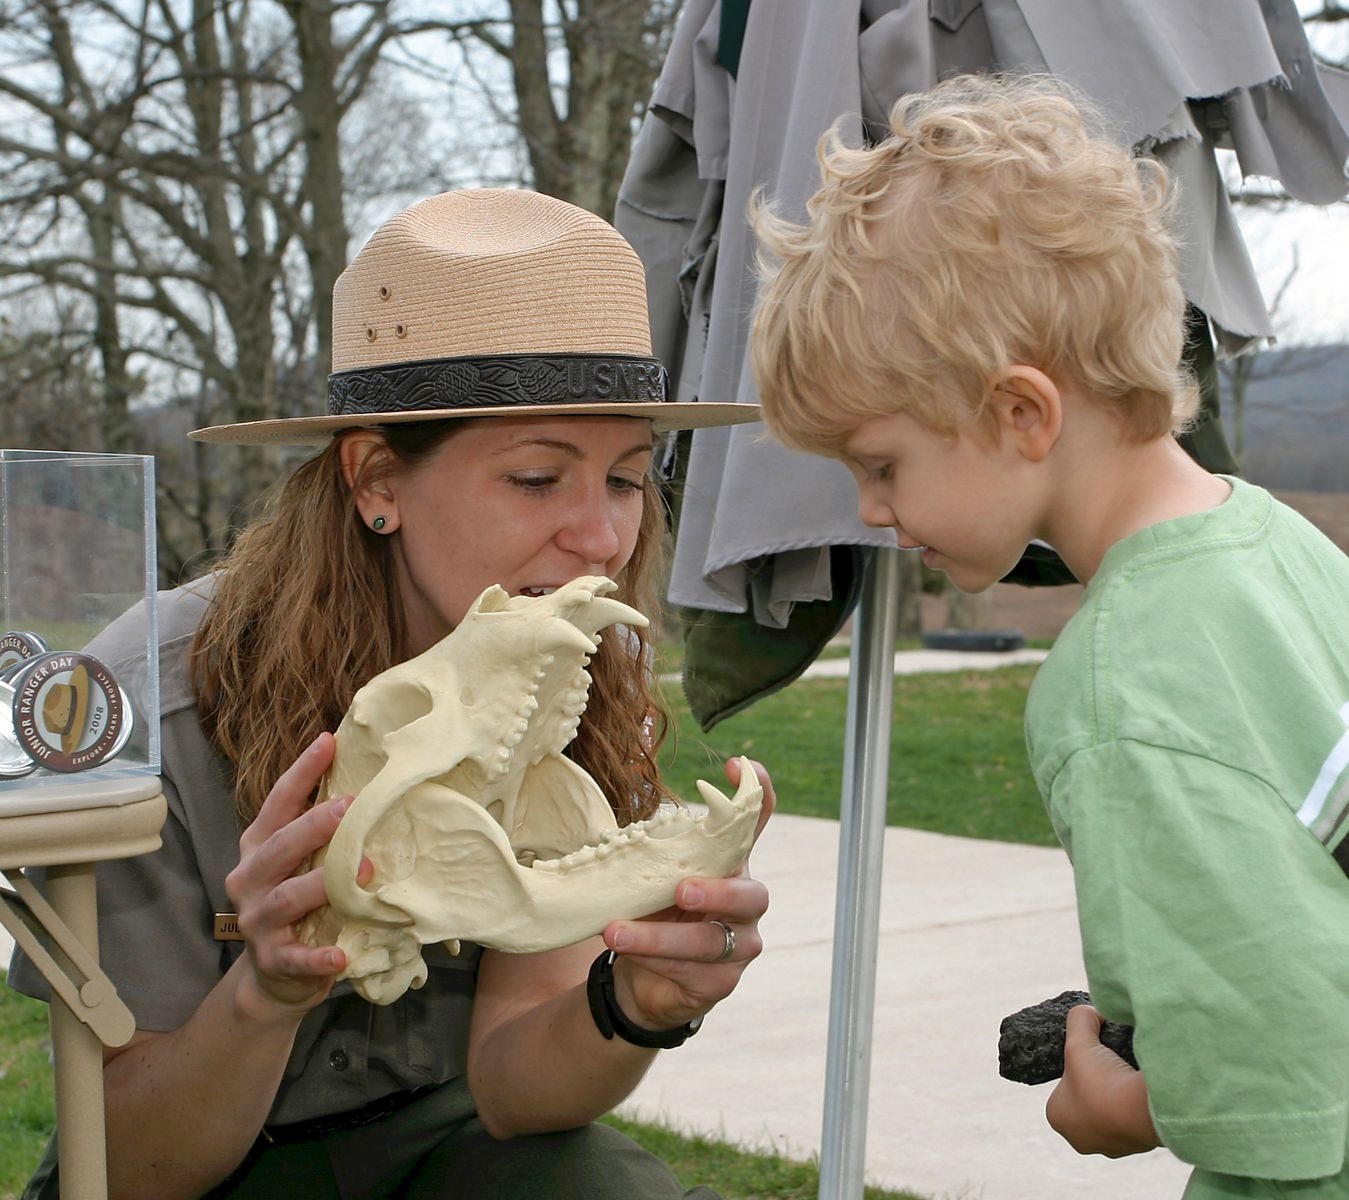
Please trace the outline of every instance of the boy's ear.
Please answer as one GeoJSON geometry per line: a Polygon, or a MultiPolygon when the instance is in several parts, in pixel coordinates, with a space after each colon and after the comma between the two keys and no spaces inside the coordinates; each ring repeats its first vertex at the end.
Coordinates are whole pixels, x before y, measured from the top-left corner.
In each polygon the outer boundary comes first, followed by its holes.
{"type": "Polygon", "coordinates": [[[371,476],[371,468],[383,457],[391,453],[383,437],[374,431],[359,430],[343,435],[339,445],[339,461],[344,481],[353,494],[356,506],[363,522],[370,528],[376,528],[376,520],[381,518],[378,531],[387,534],[395,531],[399,524],[396,498],[387,477],[368,482],[371,476]]]}
{"type": "Polygon", "coordinates": [[[993,383],[991,401],[999,433],[1002,438],[1010,438],[1012,442],[1029,461],[1040,462],[1047,456],[1062,432],[1063,402],[1059,388],[1045,373],[1036,368],[1017,363],[1001,373],[993,383]]]}

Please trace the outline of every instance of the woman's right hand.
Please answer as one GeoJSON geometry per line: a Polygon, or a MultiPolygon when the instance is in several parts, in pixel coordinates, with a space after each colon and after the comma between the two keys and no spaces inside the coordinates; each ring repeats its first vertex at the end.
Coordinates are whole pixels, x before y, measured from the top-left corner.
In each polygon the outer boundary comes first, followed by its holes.
{"type": "Polygon", "coordinates": [[[344,952],[333,946],[311,947],[298,937],[297,923],[327,902],[322,870],[306,866],[313,855],[330,841],[352,797],[341,796],[309,807],[309,801],[333,761],[335,739],[325,732],[312,742],[274,785],[255,818],[240,837],[240,864],[226,877],[225,888],[233,904],[255,981],[264,999],[290,1012],[306,1011],[324,1000],[347,961],[344,952]]]}

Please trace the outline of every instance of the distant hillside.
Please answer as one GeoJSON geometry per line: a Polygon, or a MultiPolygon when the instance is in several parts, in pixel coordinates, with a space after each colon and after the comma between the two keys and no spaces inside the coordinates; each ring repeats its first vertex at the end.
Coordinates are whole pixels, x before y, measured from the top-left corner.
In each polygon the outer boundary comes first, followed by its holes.
{"type": "MultiPolygon", "coordinates": [[[[1349,492],[1349,345],[1265,350],[1260,353],[1245,394],[1245,451],[1242,475],[1268,488],[1316,492],[1349,492]]],[[[1235,444],[1234,427],[1235,418],[1228,379],[1223,379],[1222,418],[1229,442],[1235,444]]]]}

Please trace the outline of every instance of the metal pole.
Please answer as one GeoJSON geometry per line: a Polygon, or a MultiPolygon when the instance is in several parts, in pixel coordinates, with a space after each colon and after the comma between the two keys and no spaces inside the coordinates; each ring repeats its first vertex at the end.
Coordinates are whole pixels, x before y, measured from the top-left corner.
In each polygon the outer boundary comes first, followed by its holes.
{"type": "Polygon", "coordinates": [[[870,1059],[873,1018],[894,675],[894,654],[900,587],[900,551],[880,547],[871,552],[860,601],[853,620],[837,876],[833,959],[820,1170],[819,1200],[860,1200],[863,1195],[870,1059]]]}

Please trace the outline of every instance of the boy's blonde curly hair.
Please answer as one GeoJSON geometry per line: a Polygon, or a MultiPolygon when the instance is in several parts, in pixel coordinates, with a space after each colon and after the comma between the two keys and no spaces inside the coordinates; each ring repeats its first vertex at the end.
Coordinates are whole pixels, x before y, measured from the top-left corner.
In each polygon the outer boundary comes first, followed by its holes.
{"type": "Polygon", "coordinates": [[[1113,408],[1125,437],[1142,441],[1182,429],[1198,409],[1198,392],[1181,367],[1185,304],[1170,221],[1172,203],[1164,168],[1088,128],[1100,116],[1045,77],[963,75],[898,101],[891,115],[891,135],[872,147],[848,148],[834,129],[819,144],[822,185],[807,204],[808,222],[799,226],[774,214],[759,196],[751,204],[751,220],[759,239],[762,283],[751,335],[751,354],[766,425],[777,438],[794,449],[839,456],[846,438],[865,420],[902,411],[932,430],[949,434],[983,422],[992,380],[1012,364],[1027,364],[1113,408]]]}

